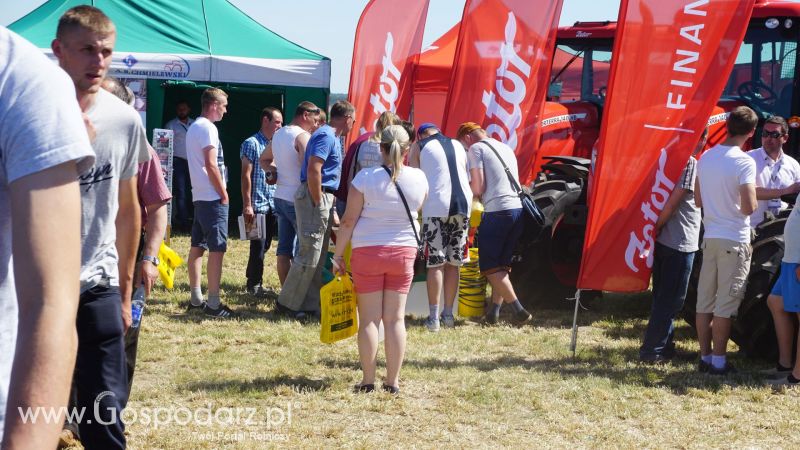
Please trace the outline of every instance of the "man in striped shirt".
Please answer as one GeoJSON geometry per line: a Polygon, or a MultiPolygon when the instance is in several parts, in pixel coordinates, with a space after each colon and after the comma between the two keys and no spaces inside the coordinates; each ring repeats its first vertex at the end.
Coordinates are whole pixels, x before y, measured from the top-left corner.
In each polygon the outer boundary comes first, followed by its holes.
{"type": "Polygon", "coordinates": [[[274,201],[275,185],[267,183],[265,171],[260,167],[258,162],[262,153],[272,139],[275,132],[282,126],[283,117],[280,111],[275,108],[267,107],[262,110],[260,130],[243,142],[240,153],[242,167],[241,174],[241,183],[243,203],[243,214],[246,224],[252,224],[258,215],[265,215],[265,229],[261,240],[251,240],[249,257],[246,272],[247,283],[246,288],[248,293],[255,296],[264,296],[265,292],[262,286],[264,253],[270,248],[273,234],[277,230],[274,201]]]}
{"type": "MultiPolygon", "coordinates": [[[[700,208],[695,204],[694,195],[697,160],[691,155],[686,166],[656,222],[656,241],[654,253],[652,293],[653,299],[651,314],[640,350],[640,361],[652,363],[661,363],[669,360],[675,355],[675,346],[673,342],[673,319],[682,310],[694,261],[695,254],[699,248],[699,236],[701,220],[700,208]]],[[[696,148],[695,154],[699,153],[705,145],[708,132],[706,128],[696,148]]]]}

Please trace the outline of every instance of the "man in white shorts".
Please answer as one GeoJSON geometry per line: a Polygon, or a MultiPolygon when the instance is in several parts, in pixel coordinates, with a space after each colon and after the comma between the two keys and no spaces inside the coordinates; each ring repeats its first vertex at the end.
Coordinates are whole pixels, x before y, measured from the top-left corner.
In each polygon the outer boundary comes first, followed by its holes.
{"type": "Polygon", "coordinates": [[[426,123],[418,128],[418,140],[412,147],[409,158],[409,166],[420,168],[425,173],[429,186],[429,195],[423,207],[423,225],[422,230],[427,262],[427,287],[430,313],[425,326],[431,331],[438,331],[440,327],[439,304],[440,294],[444,285],[444,308],[441,319],[446,327],[454,326],[453,307],[458,290],[459,274],[460,267],[467,259],[467,243],[470,209],[472,197],[467,166],[467,156],[463,145],[458,141],[442,135],[434,124],[426,123]]]}

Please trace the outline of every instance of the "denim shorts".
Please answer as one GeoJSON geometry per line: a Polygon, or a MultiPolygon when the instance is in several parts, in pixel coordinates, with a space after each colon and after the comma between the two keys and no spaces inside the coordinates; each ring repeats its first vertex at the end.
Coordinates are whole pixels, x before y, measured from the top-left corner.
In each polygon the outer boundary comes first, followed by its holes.
{"type": "Polygon", "coordinates": [[[215,200],[211,201],[194,201],[194,220],[191,233],[191,246],[205,249],[212,252],[225,252],[227,249],[228,225],[228,215],[229,205],[223,205],[220,200],[215,200]]]}
{"type": "Polygon", "coordinates": [[[499,271],[509,272],[514,249],[524,229],[524,222],[522,216],[522,208],[484,213],[478,229],[479,259],[479,268],[481,273],[491,273],[499,271]]]}
{"type": "Polygon", "coordinates": [[[296,228],[297,230],[296,216],[294,203],[283,199],[274,198],[275,207],[275,211],[278,227],[278,242],[276,251],[276,255],[287,255],[291,257],[295,256],[297,252],[297,247],[296,228]]]}

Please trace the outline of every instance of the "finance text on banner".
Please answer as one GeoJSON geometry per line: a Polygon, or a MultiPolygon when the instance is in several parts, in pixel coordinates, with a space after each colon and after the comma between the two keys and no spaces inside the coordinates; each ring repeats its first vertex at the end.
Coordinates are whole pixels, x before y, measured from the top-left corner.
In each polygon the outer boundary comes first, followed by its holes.
{"type": "Polygon", "coordinates": [[[519,164],[520,183],[528,184],[534,176],[532,169],[540,135],[539,124],[547,91],[552,54],[562,1],[534,2],[519,0],[468,0],[465,6],[445,113],[443,128],[446,134],[454,135],[460,124],[469,121],[480,123],[490,136],[507,144],[515,151],[519,164]]]}
{"type": "Polygon", "coordinates": [[[413,85],[413,69],[419,57],[426,20],[429,0],[409,0],[401,2],[393,0],[371,0],[364,10],[358,24],[355,39],[348,97],[356,109],[355,125],[348,137],[348,142],[352,142],[361,134],[374,130],[375,121],[385,111],[393,111],[405,119],[410,115],[413,85]]]}
{"type": "Polygon", "coordinates": [[[614,48],[609,88],[591,184],[588,220],[578,288],[623,292],[647,290],[653,261],[656,221],[712,113],[732,69],[752,11],[753,0],[623,0],[614,48]]]}

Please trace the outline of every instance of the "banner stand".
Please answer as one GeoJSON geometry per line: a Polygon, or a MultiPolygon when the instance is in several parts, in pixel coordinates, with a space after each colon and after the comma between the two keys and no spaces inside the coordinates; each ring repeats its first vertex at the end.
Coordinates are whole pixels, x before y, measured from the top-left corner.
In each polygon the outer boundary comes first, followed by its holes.
{"type": "Polygon", "coordinates": [[[573,363],[576,357],[577,338],[578,334],[578,328],[577,321],[579,308],[583,306],[580,303],[580,299],[581,289],[578,289],[575,294],[575,297],[566,300],[575,300],[575,306],[573,320],[571,341],[570,345],[570,349],[572,353],[573,363]]]}

